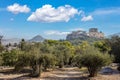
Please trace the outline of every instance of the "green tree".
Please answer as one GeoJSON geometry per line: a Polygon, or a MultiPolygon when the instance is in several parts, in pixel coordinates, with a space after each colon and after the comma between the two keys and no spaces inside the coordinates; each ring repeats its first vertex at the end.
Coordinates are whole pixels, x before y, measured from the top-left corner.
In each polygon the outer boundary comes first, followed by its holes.
{"type": "Polygon", "coordinates": [[[27,54],[29,53],[25,53],[24,51],[18,51],[18,58],[15,64],[15,70],[16,72],[20,72],[25,66],[29,66],[29,65],[30,61],[29,63],[30,57],[31,56],[27,54]]]}
{"type": "Polygon", "coordinates": [[[60,43],[55,46],[54,47],[54,51],[53,52],[54,54],[57,58],[57,65],[61,68],[65,65],[70,65],[71,63],[71,59],[74,55],[74,50],[75,52],[74,48],[71,43],[67,41],[62,41],[64,42],[58,42],[60,43]]]}
{"type": "Polygon", "coordinates": [[[0,67],[3,63],[3,60],[1,54],[0,57],[0,67]]]}
{"type": "Polygon", "coordinates": [[[53,46],[59,44],[59,41],[55,40],[46,40],[42,43],[46,43],[50,45],[51,46],[53,46]]]}
{"type": "Polygon", "coordinates": [[[83,54],[77,54],[77,56],[76,54],[72,60],[72,66],[74,66],[80,68],[82,67],[82,65],[80,61],[80,56],[83,54]]]}
{"type": "Polygon", "coordinates": [[[18,46],[17,43],[14,43],[13,46],[16,47],[18,46]]]}
{"type": "Polygon", "coordinates": [[[3,45],[1,43],[0,45],[0,53],[2,53],[5,49],[3,45]]]}
{"type": "Polygon", "coordinates": [[[100,50],[100,51],[104,53],[108,53],[111,49],[109,45],[107,45],[105,41],[96,41],[95,43],[94,41],[94,46],[100,50]]]}
{"type": "Polygon", "coordinates": [[[46,52],[46,54],[42,49],[41,51],[41,47],[44,46],[40,43],[36,43],[32,44],[27,44],[27,47],[26,45],[24,51],[21,51],[21,54],[20,54],[18,59],[16,63],[17,63],[15,69],[16,67],[17,72],[18,71],[26,66],[29,66],[30,67],[32,71],[31,70],[30,76],[35,77],[36,77],[40,76],[42,71],[42,67],[48,68],[53,66],[54,64],[54,56],[53,58],[52,54],[50,54],[46,52]],[[43,52],[45,53],[42,53],[43,52]]]}
{"type": "Polygon", "coordinates": [[[85,49],[91,45],[86,41],[84,41],[79,45],[75,46],[75,53],[77,54],[81,54],[85,52],[83,51],[87,50],[85,49]]]}
{"type": "Polygon", "coordinates": [[[19,48],[23,51],[24,51],[26,47],[26,43],[24,39],[22,39],[19,45],[19,48]]]}
{"type": "Polygon", "coordinates": [[[120,63],[120,37],[118,36],[113,36],[110,38],[105,40],[106,44],[110,46],[111,47],[111,51],[110,49],[109,53],[115,56],[115,62],[120,63]]]}
{"type": "Polygon", "coordinates": [[[97,76],[97,73],[102,67],[107,65],[111,63],[112,61],[111,57],[109,57],[111,56],[107,54],[103,54],[98,51],[98,50],[93,47],[88,47],[85,52],[85,53],[79,56],[80,59],[79,60],[81,64],[82,65],[86,67],[87,67],[88,71],[90,75],[88,76],[92,77],[97,76]]]}
{"type": "Polygon", "coordinates": [[[40,57],[41,59],[40,54],[40,47],[39,49],[38,45],[31,44],[27,44],[25,45],[20,49],[23,51],[20,51],[20,54],[16,63],[15,70],[19,71],[26,66],[30,66],[32,70],[30,75],[34,77],[40,76],[40,71],[39,73],[40,69],[40,63],[41,65],[40,61],[40,57]]]}
{"type": "Polygon", "coordinates": [[[44,70],[47,70],[47,68],[54,68],[56,64],[56,57],[52,54],[43,54],[43,62],[44,60],[43,64],[44,70]]]}
{"type": "Polygon", "coordinates": [[[3,63],[4,61],[3,65],[8,66],[15,66],[15,64],[18,58],[17,50],[13,50],[11,51],[2,53],[1,56],[2,54],[3,63]]]}

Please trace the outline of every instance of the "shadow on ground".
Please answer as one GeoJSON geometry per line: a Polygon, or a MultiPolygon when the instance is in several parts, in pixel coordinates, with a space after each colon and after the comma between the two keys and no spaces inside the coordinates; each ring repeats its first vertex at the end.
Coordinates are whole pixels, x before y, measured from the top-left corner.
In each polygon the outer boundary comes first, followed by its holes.
{"type": "Polygon", "coordinates": [[[21,76],[14,78],[9,79],[11,78],[2,78],[4,79],[1,78],[0,80],[89,80],[89,78],[87,77],[68,77],[70,78],[66,77],[50,77],[40,78],[36,78],[28,77],[28,75],[23,75],[25,76],[21,76]]]}

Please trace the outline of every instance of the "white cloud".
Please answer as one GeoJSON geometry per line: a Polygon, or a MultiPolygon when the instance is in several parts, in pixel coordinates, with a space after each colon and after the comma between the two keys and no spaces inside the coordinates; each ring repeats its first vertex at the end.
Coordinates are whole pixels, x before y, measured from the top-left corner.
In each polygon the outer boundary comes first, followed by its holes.
{"type": "Polygon", "coordinates": [[[85,29],[79,28],[73,28],[75,29],[70,29],[70,31],[74,31],[83,30],[85,29]]]}
{"type": "Polygon", "coordinates": [[[70,6],[71,5],[59,6],[58,8],[52,7],[54,6],[47,4],[49,5],[44,5],[40,8],[36,9],[36,11],[31,14],[28,18],[27,21],[43,22],[63,22],[63,21],[67,22],[71,19],[70,18],[74,17],[75,14],[79,14],[81,12],[78,12],[78,10],[70,6]]]}
{"type": "Polygon", "coordinates": [[[120,14],[120,7],[112,7],[114,8],[110,8],[98,9],[91,13],[94,15],[102,15],[115,14],[120,14]]]}
{"type": "Polygon", "coordinates": [[[14,3],[14,4],[7,7],[7,10],[15,14],[22,13],[26,13],[30,12],[30,8],[28,7],[26,6],[28,5],[24,5],[22,6],[16,3],[14,3]]]}
{"type": "Polygon", "coordinates": [[[92,21],[93,19],[94,18],[90,15],[88,16],[83,16],[81,20],[82,21],[86,22],[87,21],[92,21]]]}
{"type": "Polygon", "coordinates": [[[63,32],[52,30],[47,31],[43,32],[47,35],[56,35],[61,36],[69,34],[71,32],[63,32]]]}

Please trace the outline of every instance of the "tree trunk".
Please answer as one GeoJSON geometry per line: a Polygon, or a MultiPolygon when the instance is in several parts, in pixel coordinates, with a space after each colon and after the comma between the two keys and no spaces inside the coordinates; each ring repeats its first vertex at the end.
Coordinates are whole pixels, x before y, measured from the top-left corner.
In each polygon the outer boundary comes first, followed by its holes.
{"type": "Polygon", "coordinates": [[[97,76],[97,69],[95,68],[88,67],[89,75],[90,73],[89,77],[93,77],[97,76]]]}
{"type": "Polygon", "coordinates": [[[40,77],[41,71],[41,66],[37,64],[37,65],[32,66],[33,72],[32,70],[31,76],[34,77],[40,77]]]}
{"type": "Polygon", "coordinates": [[[42,70],[42,64],[40,64],[39,67],[39,76],[41,76],[42,70]]]}
{"type": "Polygon", "coordinates": [[[89,76],[89,77],[93,77],[97,76],[97,72],[96,71],[92,71],[89,76]]]}
{"type": "Polygon", "coordinates": [[[63,61],[60,61],[59,66],[59,68],[63,68],[64,64],[63,61]]]}

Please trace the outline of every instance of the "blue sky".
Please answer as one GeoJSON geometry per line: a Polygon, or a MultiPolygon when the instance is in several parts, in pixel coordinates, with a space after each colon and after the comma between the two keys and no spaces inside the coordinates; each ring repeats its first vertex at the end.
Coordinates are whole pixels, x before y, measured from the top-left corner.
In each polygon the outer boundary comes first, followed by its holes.
{"type": "Polygon", "coordinates": [[[76,30],[84,30],[88,31],[88,29],[93,27],[97,28],[101,31],[105,33],[105,35],[108,35],[120,32],[120,0],[60,0],[62,1],[58,0],[0,0],[0,34],[4,36],[6,38],[22,38],[29,39],[37,35],[40,35],[46,38],[51,39],[64,39],[69,32],[76,30]]]}

